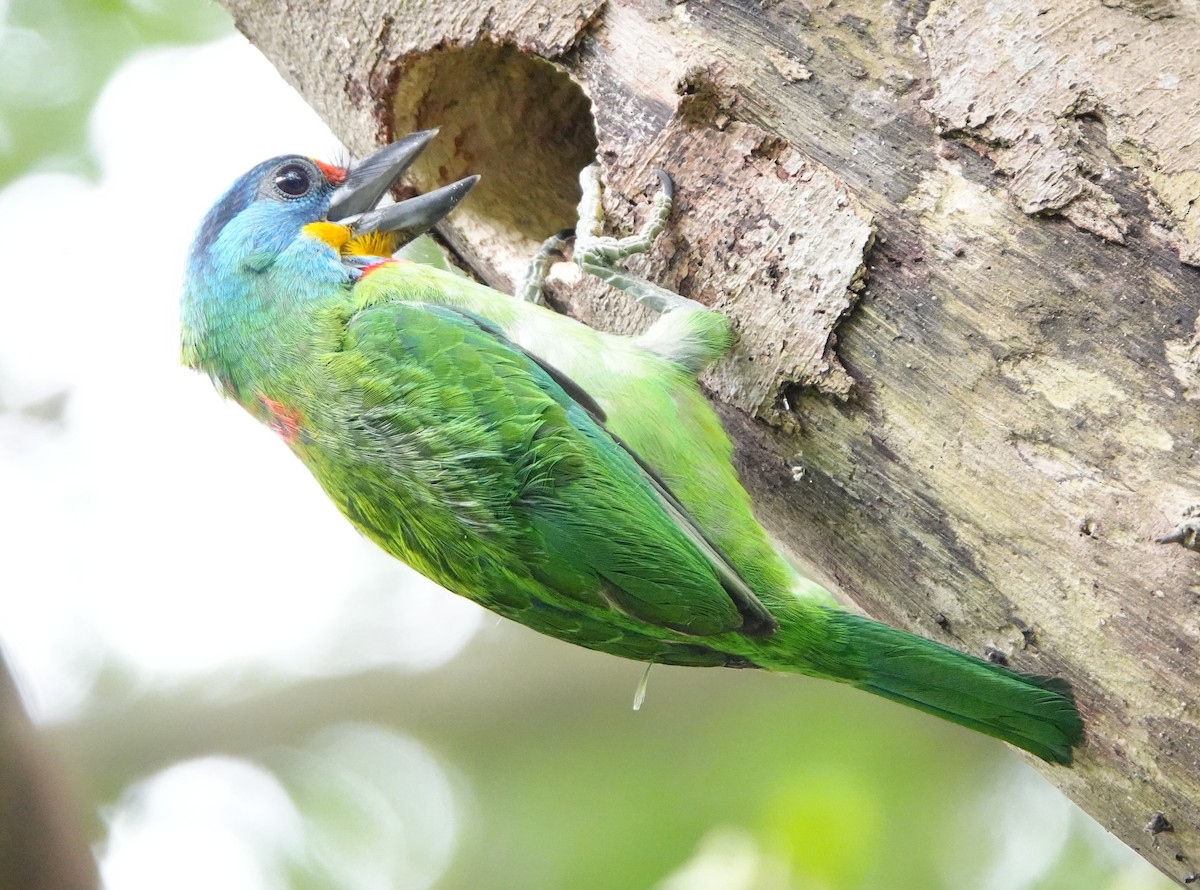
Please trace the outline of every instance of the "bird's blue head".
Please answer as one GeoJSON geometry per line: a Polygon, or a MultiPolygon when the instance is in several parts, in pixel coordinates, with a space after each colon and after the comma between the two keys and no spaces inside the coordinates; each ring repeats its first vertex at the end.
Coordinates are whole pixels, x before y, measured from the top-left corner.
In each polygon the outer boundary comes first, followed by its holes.
{"type": "Polygon", "coordinates": [[[239,178],[205,216],[193,242],[189,262],[190,272],[204,272],[222,264],[240,264],[251,254],[261,253],[260,263],[285,251],[301,233],[305,225],[325,219],[334,189],[344,181],[346,174],[343,169],[322,164],[298,155],[276,157],[260,163],[239,178]]]}
{"type": "Polygon", "coordinates": [[[301,303],[307,294],[327,293],[330,283],[347,283],[358,275],[355,263],[347,261],[348,255],[365,253],[364,245],[386,245],[389,253],[434,225],[464,197],[479,177],[469,177],[429,193],[377,208],[384,195],[437,133],[425,130],[396,141],[346,169],[297,155],[280,156],[260,163],[240,177],[205,216],[193,242],[187,266],[182,304],[185,361],[193,365],[210,328],[223,325],[230,313],[256,311],[281,300],[301,303]]]}

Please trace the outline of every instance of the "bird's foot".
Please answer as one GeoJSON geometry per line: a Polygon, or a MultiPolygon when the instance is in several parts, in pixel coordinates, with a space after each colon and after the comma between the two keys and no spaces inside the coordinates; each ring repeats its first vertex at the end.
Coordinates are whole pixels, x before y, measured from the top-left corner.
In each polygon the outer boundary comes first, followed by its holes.
{"type": "MultiPolygon", "coordinates": [[[[731,343],[729,323],[724,315],[629,272],[619,265],[625,258],[648,251],[663,229],[671,210],[673,193],[671,179],[664,171],[655,168],[661,188],[655,195],[646,221],[638,233],[621,238],[605,236],[599,165],[592,164],[580,173],[582,196],[579,206],[579,219],[574,235],[573,261],[585,272],[597,277],[662,315],[637,340],[639,345],[696,373],[725,355],[731,343]]],[[[515,292],[518,299],[541,304],[544,280],[554,260],[562,254],[572,235],[569,229],[546,240],[537,252],[515,292]]]]}
{"type": "MultiPolygon", "coordinates": [[[[672,185],[670,176],[656,167],[660,187],[654,198],[646,221],[636,235],[613,237],[604,235],[604,210],[601,203],[600,167],[595,163],[580,172],[580,218],[575,230],[575,247],[571,257],[581,269],[622,291],[662,316],[637,338],[638,345],[697,373],[725,355],[731,344],[730,325],[724,315],[621,268],[620,262],[653,246],[671,214],[672,185]]],[[[561,257],[572,233],[566,230],[545,239],[515,290],[517,299],[540,304],[547,273],[556,258],[561,257]]]]}
{"type": "Polygon", "coordinates": [[[664,227],[672,206],[673,188],[669,174],[655,167],[660,187],[654,198],[646,221],[638,233],[621,238],[603,235],[604,213],[601,199],[602,189],[599,165],[593,163],[580,172],[582,196],[578,208],[578,221],[575,231],[565,230],[550,237],[539,248],[514,292],[517,298],[537,304],[541,304],[545,278],[552,264],[563,257],[566,246],[574,238],[573,261],[585,272],[632,296],[635,300],[660,313],[682,308],[703,309],[702,305],[635,275],[620,267],[619,263],[629,257],[649,251],[664,227]]]}
{"type": "Polygon", "coordinates": [[[565,249],[575,235],[571,229],[565,229],[546,239],[532,258],[524,274],[514,290],[514,296],[522,301],[539,305],[543,304],[543,292],[545,280],[551,266],[554,262],[565,258],[565,249]]]}
{"type": "Polygon", "coordinates": [[[1156,539],[1157,543],[1166,544],[1177,543],[1186,548],[1200,552],[1200,504],[1195,504],[1186,509],[1175,529],[1171,534],[1156,539]]]}
{"type": "Polygon", "coordinates": [[[631,296],[638,302],[660,313],[685,308],[696,310],[705,308],[700,304],[659,286],[620,267],[620,261],[649,250],[663,229],[672,207],[673,187],[669,174],[658,168],[654,169],[661,185],[654,197],[646,220],[638,233],[621,238],[603,235],[604,214],[601,199],[602,189],[599,166],[593,163],[580,172],[580,183],[582,191],[573,257],[575,263],[583,270],[631,296]]]}

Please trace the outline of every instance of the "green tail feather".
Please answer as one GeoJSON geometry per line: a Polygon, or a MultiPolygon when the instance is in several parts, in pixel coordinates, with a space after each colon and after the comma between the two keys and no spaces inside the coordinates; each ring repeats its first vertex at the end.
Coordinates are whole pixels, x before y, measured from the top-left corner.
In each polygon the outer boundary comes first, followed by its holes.
{"type": "Polygon", "coordinates": [[[1067,765],[1072,762],[1072,750],[1082,738],[1082,722],[1068,684],[1061,679],[1023,674],[964,654],[940,644],[843,611],[831,615],[832,624],[844,633],[844,641],[855,651],[855,666],[861,672],[848,680],[860,688],[1011,743],[1047,761],[1067,765]]]}

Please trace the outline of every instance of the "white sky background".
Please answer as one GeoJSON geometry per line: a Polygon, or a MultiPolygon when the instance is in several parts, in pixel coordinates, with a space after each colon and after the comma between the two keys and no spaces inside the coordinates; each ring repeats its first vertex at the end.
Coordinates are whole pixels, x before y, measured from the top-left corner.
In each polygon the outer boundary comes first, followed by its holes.
{"type": "Polygon", "coordinates": [[[158,50],[137,56],[114,75],[94,110],[90,136],[103,173],[98,185],[60,173],[29,176],[0,193],[0,242],[11,255],[0,262],[5,307],[0,344],[0,640],[37,719],[65,719],[84,706],[95,672],[104,657],[125,663],[153,682],[181,679],[189,674],[254,666],[301,672],[345,671],[382,663],[431,666],[459,652],[480,620],[478,607],[442,592],[364,541],[330,504],[304,468],[270,432],[216,394],[208,380],[178,365],[178,298],[186,252],[201,217],[238,175],[268,156],[296,152],[327,159],[345,155],[325,126],[258,53],[239,37],[196,49],[158,50]],[[37,415],[64,395],[62,419],[48,423],[37,415]]]}
{"type": "MultiPolygon", "coordinates": [[[[118,664],[149,686],[201,675],[332,673],[389,664],[428,669],[454,656],[478,627],[482,610],[435,587],[361,538],[333,507],[307,472],[273,434],[216,394],[208,380],[179,366],[178,300],[186,253],[199,220],[238,175],[265,158],[285,152],[344,159],[344,152],[326,127],[254,49],[238,36],[199,48],[159,50],[138,55],[112,76],[93,113],[90,137],[102,171],[99,183],[57,173],[29,176],[0,193],[0,283],[5,298],[0,333],[0,642],[36,720],[65,721],[96,704],[91,687],[104,664],[118,664]]],[[[338,841],[342,827],[305,821],[274,775],[253,762],[211,757],[177,764],[130,787],[107,819],[111,832],[98,854],[109,890],[287,887],[280,862],[297,860],[360,888],[429,887],[446,867],[457,835],[449,778],[416,742],[377,728],[341,727],[308,747],[296,776],[345,801],[338,813],[370,812],[354,846],[338,841]],[[367,763],[371,775],[352,778],[367,763]]]]}

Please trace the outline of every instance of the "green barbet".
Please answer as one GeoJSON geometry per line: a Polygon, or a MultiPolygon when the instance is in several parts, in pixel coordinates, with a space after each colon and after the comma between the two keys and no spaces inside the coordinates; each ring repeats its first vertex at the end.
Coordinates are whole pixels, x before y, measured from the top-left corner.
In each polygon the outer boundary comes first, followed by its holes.
{"type": "Polygon", "coordinates": [[[654,325],[637,339],[601,333],[538,305],[539,281],[558,241],[541,251],[516,299],[446,269],[390,256],[407,243],[410,255],[429,250],[421,234],[453,209],[474,183],[474,176],[408,201],[377,207],[385,192],[434,135],[423,131],[388,146],[347,170],[293,155],[264,161],[239,179],[205,217],[190,252],[182,303],[182,359],[280,435],[352,523],[387,552],[449,589],[521,624],[563,640],[646,663],[753,668],[793,672],[841,681],[1010,742],[1048,761],[1068,764],[1083,728],[1068,688],[1062,681],[1024,675],[840,609],[822,588],[797,576],[770,544],[731,465],[731,444],[695,383],[695,373],[727,351],[730,335],[725,317],[619,269],[618,260],[651,244],[670,208],[670,187],[665,175],[647,227],[639,236],[618,240],[601,236],[598,174],[587,170],[574,254],[577,264],[663,313],[654,325]]]}

